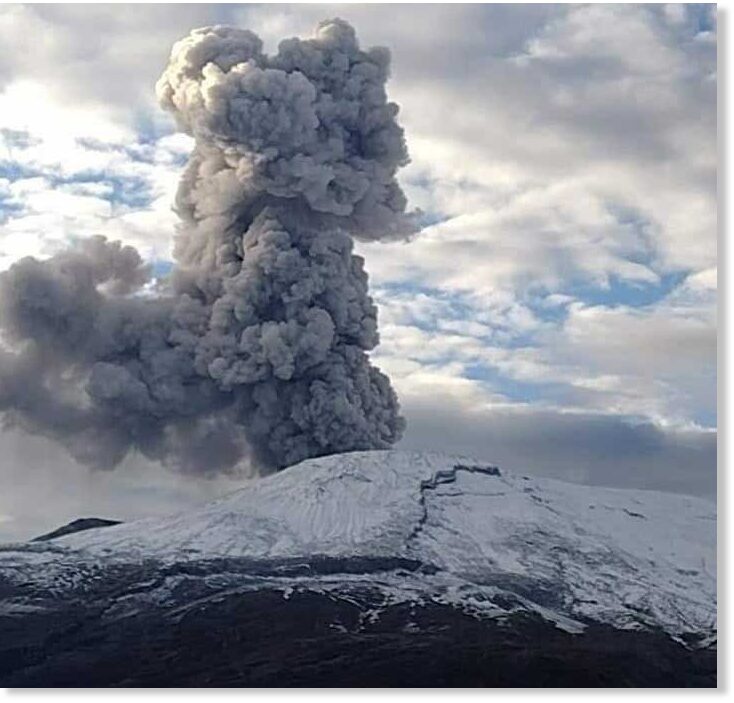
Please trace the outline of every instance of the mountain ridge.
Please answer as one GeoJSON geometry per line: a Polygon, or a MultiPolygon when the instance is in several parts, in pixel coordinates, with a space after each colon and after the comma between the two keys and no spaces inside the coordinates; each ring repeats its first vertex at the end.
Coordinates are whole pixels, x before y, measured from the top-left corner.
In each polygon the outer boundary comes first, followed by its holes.
{"type": "Polygon", "coordinates": [[[82,518],[77,518],[48,532],[35,537],[30,540],[32,542],[39,542],[52,540],[67,535],[91,529],[96,529],[121,524],[122,521],[96,517],[86,517],[82,518]]]}
{"type": "MultiPolygon", "coordinates": [[[[435,657],[468,627],[478,640],[466,656],[477,665],[477,686],[505,680],[480,673],[487,646],[501,658],[516,645],[529,652],[537,681],[585,680],[577,667],[591,655],[600,681],[609,675],[607,664],[624,680],[660,684],[677,667],[699,682],[715,680],[716,626],[715,507],[702,499],[655,492],[587,487],[512,473],[465,457],[390,451],[334,455],[301,463],[185,513],[115,525],[38,542],[0,546],[0,619],[27,638],[28,623],[39,617],[45,634],[51,623],[84,609],[87,636],[113,642],[120,622],[135,628],[130,640],[148,637],[186,660],[192,643],[180,644],[174,631],[184,619],[198,632],[203,623],[220,623],[222,608],[244,620],[226,626],[261,628],[256,603],[283,600],[274,610],[292,614],[281,635],[289,641],[307,636],[326,647],[336,632],[355,657],[366,642],[393,642],[390,657],[397,657],[398,642],[433,642],[424,655],[435,657]],[[629,648],[656,663],[648,677],[630,674],[629,648]],[[558,660],[561,671],[575,671],[570,680],[547,673],[542,662],[549,656],[558,660]],[[558,641],[584,653],[577,663],[545,644],[558,641]]],[[[30,673],[26,648],[10,651],[21,659],[12,676],[62,680],[65,669],[30,673]]],[[[255,657],[244,631],[237,630],[235,654],[255,657]]],[[[39,632],[38,657],[62,656],[39,632]]],[[[323,686],[317,674],[292,679],[323,686]]],[[[250,671],[240,681],[261,680],[250,671]]],[[[68,646],[77,653],[81,645],[73,638],[68,646]]]]}

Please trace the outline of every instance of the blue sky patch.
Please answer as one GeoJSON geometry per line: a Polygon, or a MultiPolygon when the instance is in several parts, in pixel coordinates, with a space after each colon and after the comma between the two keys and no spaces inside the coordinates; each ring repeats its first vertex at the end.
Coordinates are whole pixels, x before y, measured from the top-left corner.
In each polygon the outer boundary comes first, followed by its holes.
{"type": "Polygon", "coordinates": [[[561,292],[575,298],[588,305],[601,305],[609,307],[623,306],[632,307],[645,307],[659,302],[670,294],[681,283],[685,280],[687,274],[683,272],[676,272],[662,275],[658,283],[630,282],[611,275],[608,287],[593,286],[582,284],[576,284],[565,287],[561,292]]]}
{"type": "Polygon", "coordinates": [[[162,278],[168,276],[172,271],[174,266],[174,262],[169,260],[158,259],[151,262],[153,274],[156,278],[162,278]]]}

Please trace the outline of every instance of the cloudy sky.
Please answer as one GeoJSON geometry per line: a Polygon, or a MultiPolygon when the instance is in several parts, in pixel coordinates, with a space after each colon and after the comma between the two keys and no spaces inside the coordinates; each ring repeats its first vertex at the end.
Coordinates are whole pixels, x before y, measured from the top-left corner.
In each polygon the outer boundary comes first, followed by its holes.
{"type": "MultiPolygon", "coordinates": [[[[177,180],[192,145],[156,105],[154,89],[173,42],[197,26],[226,23],[253,29],[273,51],[282,37],[309,35],[319,20],[339,15],[355,25],[363,45],[387,45],[394,55],[390,95],[398,104],[412,159],[400,180],[424,227],[411,243],[360,244],[380,313],[382,343],[372,358],[393,377],[409,425],[402,448],[459,451],[520,471],[607,485],[672,490],[712,497],[716,488],[716,341],[717,263],[716,18],[714,5],[462,6],[277,5],[43,6],[0,6],[0,271],[24,255],[49,256],[76,238],[98,233],[136,245],[162,277],[169,270],[176,215],[170,210],[177,180]]],[[[126,518],[177,509],[231,488],[237,480],[183,481],[131,455],[114,473],[89,472],[48,442],[6,430],[0,437],[0,540],[27,536],[82,514],[126,518]]]]}

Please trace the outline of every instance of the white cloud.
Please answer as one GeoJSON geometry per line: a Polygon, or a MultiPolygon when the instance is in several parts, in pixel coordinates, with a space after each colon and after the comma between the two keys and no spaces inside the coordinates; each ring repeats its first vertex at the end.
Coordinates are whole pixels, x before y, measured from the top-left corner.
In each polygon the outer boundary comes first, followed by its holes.
{"type": "MultiPolygon", "coordinates": [[[[482,388],[486,404],[505,396],[522,402],[530,396],[536,404],[544,402],[553,406],[654,418],[657,423],[682,425],[699,423],[710,424],[716,410],[716,341],[715,270],[694,274],[659,301],[642,307],[591,305],[566,297],[559,301],[565,313],[552,320],[538,319],[530,309],[516,302],[508,308],[480,295],[444,298],[406,291],[394,293],[378,290],[382,342],[377,359],[406,359],[422,365],[424,374],[450,369],[455,377],[464,379],[472,368],[471,382],[465,386],[475,395],[482,388]]],[[[415,370],[402,374],[399,367],[393,372],[401,395],[412,392],[409,384],[415,370]]]]}
{"type": "Polygon", "coordinates": [[[138,246],[149,258],[168,258],[176,220],[172,205],[184,158],[191,149],[191,139],[182,135],[166,135],[152,142],[144,142],[133,132],[102,119],[92,110],[77,110],[50,101],[35,105],[24,101],[26,93],[16,91],[13,83],[0,97],[0,169],[9,167],[13,180],[4,177],[3,203],[11,208],[8,215],[0,220],[0,268],[5,268],[13,261],[25,255],[48,255],[73,238],[101,234],[138,246]],[[126,194],[116,195],[114,187],[140,189],[143,203],[128,202],[126,194]],[[4,101],[17,107],[15,114],[2,112],[4,101]],[[30,114],[43,115],[42,119],[21,119],[30,114]],[[86,119],[78,119],[79,111],[86,119]]]}

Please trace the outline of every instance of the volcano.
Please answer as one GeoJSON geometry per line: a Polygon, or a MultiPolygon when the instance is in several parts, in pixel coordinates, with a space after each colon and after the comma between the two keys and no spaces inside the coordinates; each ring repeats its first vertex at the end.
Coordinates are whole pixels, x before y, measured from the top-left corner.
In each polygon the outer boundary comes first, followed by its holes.
{"type": "Polygon", "coordinates": [[[90,529],[0,548],[0,685],[8,687],[353,686],[716,686],[716,516],[714,503],[685,495],[586,486],[514,473],[466,457],[373,450],[312,459],[250,483],[237,492],[185,513],[90,529]]]}

